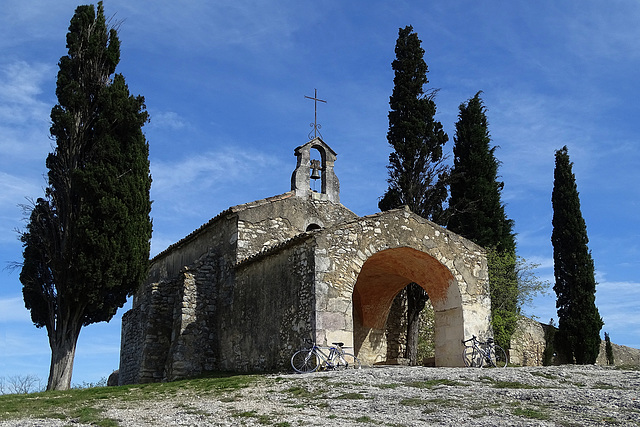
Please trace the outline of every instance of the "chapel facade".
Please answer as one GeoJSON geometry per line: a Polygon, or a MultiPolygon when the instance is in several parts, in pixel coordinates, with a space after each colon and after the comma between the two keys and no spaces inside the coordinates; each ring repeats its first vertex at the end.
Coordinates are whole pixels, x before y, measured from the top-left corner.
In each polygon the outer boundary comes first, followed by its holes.
{"type": "Polygon", "coordinates": [[[315,138],[294,150],[297,162],[291,181],[291,190],[280,195],[229,208],[152,259],[148,278],[134,295],[132,309],[123,315],[119,377],[120,384],[174,380],[198,375],[208,371],[290,371],[290,357],[309,337],[321,345],[342,341],[366,366],[397,359],[402,351],[401,344],[391,337],[401,335],[402,322],[390,322],[392,301],[412,281],[426,289],[435,313],[435,366],[462,366],[462,338],[490,335],[490,299],[485,251],[475,244],[405,209],[399,209],[360,217],[340,203],[340,185],[334,169],[337,154],[320,138],[315,138]],[[320,191],[311,190],[311,181],[319,181],[320,191]]]}

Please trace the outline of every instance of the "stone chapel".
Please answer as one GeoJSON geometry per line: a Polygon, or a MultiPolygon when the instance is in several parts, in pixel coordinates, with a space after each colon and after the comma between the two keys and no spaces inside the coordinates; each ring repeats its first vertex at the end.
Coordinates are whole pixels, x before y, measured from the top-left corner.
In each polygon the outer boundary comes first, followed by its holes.
{"type": "Polygon", "coordinates": [[[123,315],[119,377],[120,384],[173,380],[194,376],[210,371],[290,371],[290,355],[304,345],[304,338],[313,338],[320,346],[342,341],[367,366],[398,358],[402,350],[391,336],[400,334],[398,322],[388,321],[394,297],[412,281],[426,289],[435,313],[435,366],[462,366],[462,338],[490,335],[490,302],[485,252],[481,247],[405,209],[400,209],[359,217],[340,203],[340,184],[333,170],[337,155],[321,138],[317,137],[294,150],[297,162],[291,181],[291,190],[283,194],[229,208],[151,259],[148,278],[134,296],[132,309],[123,315]],[[311,181],[319,180],[320,191],[311,190],[311,181]]]}

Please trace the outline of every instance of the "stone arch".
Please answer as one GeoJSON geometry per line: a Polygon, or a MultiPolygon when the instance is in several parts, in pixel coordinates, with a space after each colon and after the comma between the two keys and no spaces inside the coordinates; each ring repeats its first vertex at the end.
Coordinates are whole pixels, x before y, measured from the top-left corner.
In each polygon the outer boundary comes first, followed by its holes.
{"type": "Polygon", "coordinates": [[[460,340],[450,340],[452,334],[461,339],[463,335],[462,327],[463,323],[461,305],[461,295],[453,275],[450,270],[431,255],[409,247],[398,247],[377,252],[367,259],[363,265],[353,290],[354,349],[361,357],[370,363],[380,361],[386,342],[384,337],[385,325],[394,297],[409,283],[414,282],[418,284],[428,293],[436,315],[436,364],[454,365],[456,360],[448,360],[450,355],[459,353],[460,340]],[[449,339],[440,339],[443,334],[449,335],[449,339]]]}
{"type": "Polygon", "coordinates": [[[486,256],[483,248],[404,209],[399,209],[366,217],[343,226],[323,229],[315,238],[319,249],[315,254],[316,338],[318,343],[344,342],[353,347],[353,351],[367,364],[385,361],[387,354],[384,326],[393,297],[410,282],[418,283],[429,293],[435,316],[435,362],[437,366],[461,366],[462,339],[475,335],[481,337],[490,336],[490,302],[486,256]]]}
{"type": "Polygon", "coordinates": [[[306,227],[305,231],[309,232],[310,231],[317,230],[322,228],[322,226],[316,223],[311,223],[306,227]]]}

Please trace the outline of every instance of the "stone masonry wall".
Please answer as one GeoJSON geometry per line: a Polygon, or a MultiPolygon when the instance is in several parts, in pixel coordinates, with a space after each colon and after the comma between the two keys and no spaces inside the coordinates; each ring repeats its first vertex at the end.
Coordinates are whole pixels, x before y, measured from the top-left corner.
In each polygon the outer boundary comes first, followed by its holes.
{"type": "Polygon", "coordinates": [[[314,224],[320,227],[326,227],[358,217],[344,206],[332,202],[293,197],[293,193],[289,192],[276,197],[239,206],[231,209],[238,214],[237,247],[237,262],[273,247],[306,231],[309,225],[314,224]]]}
{"type": "MultiPolygon", "coordinates": [[[[541,366],[543,363],[543,354],[546,344],[545,342],[544,329],[550,327],[549,325],[544,325],[535,320],[524,316],[519,316],[517,327],[511,340],[511,347],[509,354],[510,363],[522,366],[541,366]]],[[[623,365],[640,366],[640,349],[617,345],[612,343],[614,358],[614,364],[617,366],[623,365]]],[[[605,341],[602,339],[601,344],[600,352],[596,361],[597,365],[607,365],[605,346],[605,341]]]]}
{"type": "Polygon", "coordinates": [[[313,338],[320,344],[341,341],[353,347],[354,331],[352,294],[360,271],[368,257],[389,248],[410,247],[428,254],[438,271],[420,273],[428,283],[437,279],[427,277],[432,273],[440,276],[440,288],[430,288],[436,314],[436,363],[451,366],[460,362],[460,349],[450,343],[472,333],[479,335],[488,328],[489,301],[484,253],[481,248],[405,210],[398,210],[360,218],[341,205],[325,201],[297,198],[286,193],[280,196],[230,208],[153,259],[148,282],[136,293],[132,310],[123,317],[121,361],[121,383],[172,380],[196,375],[211,370],[256,371],[287,369],[291,353],[303,345],[304,338],[313,338]],[[309,225],[320,229],[304,234],[309,225]]]}
{"type": "Polygon", "coordinates": [[[301,333],[310,338],[312,300],[279,299],[298,286],[313,285],[313,257],[307,254],[309,247],[304,245],[292,254],[278,255],[278,246],[303,232],[311,223],[321,227],[358,217],[343,206],[326,201],[300,199],[289,193],[230,208],[153,259],[150,269],[149,280],[136,294],[132,310],[124,315],[121,345],[121,361],[122,383],[170,380],[196,375],[212,369],[258,370],[282,366],[283,355],[274,353],[270,346],[274,343],[272,334],[280,335],[280,330],[274,329],[260,338],[256,334],[265,325],[274,326],[291,322],[295,337],[283,336],[280,341],[286,344],[284,351],[302,344],[301,333]],[[275,252],[268,256],[261,256],[260,265],[245,261],[268,251],[275,252]],[[243,273],[236,283],[235,264],[244,262],[243,273]],[[291,310],[297,307],[305,320],[292,319],[291,310]],[[279,319],[273,305],[280,305],[286,318],[279,319]],[[255,325],[251,319],[262,310],[266,312],[255,325]],[[259,300],[265,304],[264,309],[256,305],[259,300]],[[257,331],[254,335],[247,335],[248,331],[257,331]],[[256,355],[256,351],[268,356],[256,355]]]}
{"type": "Polygon", "coordinates": [[[315,245],[312,237],[303,236],[294,242],[242,263],[236,267],[236,282],[233,292],[233,302],[218,314],[220,333],[224,338],[220,342],[220,359],[217,364],[219,369],[244,372],[286,370],[290,369],[290,356],[304,344],[304,338],[311,338],[314,327],[314,312],[315,298],[313,290],[314,280],[314,262],[313,252],[315,245]]]}
{"type": "Polygon", "coordinates": [[[544,330],[540,322],[534,320],[523,316],[520,316],[515,330],[511,340],[511,349],[509,349],[509,357],[510,363],[521,366],[542,366],[543,362],[543,355],[546,345],[545,341],[544,330]]]}
{"type": "MultiPolygon", "coordinates": [[[[316,339],[321,343],[341,341],[353,346],[354,330],[352,296],[355,284],[366,260],[379,251],[396,247],[411,247],[429,254],[451,273],[455,284],[430,295],[436,314],[436,362],[441,366],[455,366],[461,363],[461,347],[460,340],[465,336],[487,334],[489,329],[490,303],[485,255],[482,248],[421,218],[407,210],[395,210],[362,218],[336,227],[323,230],[318,237],[318,249],[316,253],[316,294],[318,309],[316,339]]],[[[427,277],[429,272],[420,272],[427,277]]]]}
{"type": "Polygon", "coordinates": [[[213,366],[211,361],[214,357],[207,346],[213,333],[207,314],[215,309],[217,294],[229,275],[235,262],[235,217],[227,210],[196,231],[154,258],[151,263],[148,281],[142,285],[134,297],[132,309],[123,316],[120,361],[120,384],[158,381],[180,377],[187,373],[198,373],[213,366]],[[204,342],[205,346],[194,344],[204,342]]]}

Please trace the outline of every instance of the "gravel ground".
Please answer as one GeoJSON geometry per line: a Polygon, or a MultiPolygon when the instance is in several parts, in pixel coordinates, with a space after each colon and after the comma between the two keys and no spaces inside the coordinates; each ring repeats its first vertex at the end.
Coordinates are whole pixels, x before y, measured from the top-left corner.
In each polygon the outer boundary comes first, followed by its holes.
{"type": "MultiPolygon", "coordinates": [[[[105,415],[122,426],[229,426],[244,425],[301,426],[305,425],[326,426],[477,426],[557,426],[640,425],[640,372],[595,366],[562,366],[496,369],[397,367],[364,368],[358,371],[264,376],[255,386],[213,396],[207,395],[200,396],[186,389],[169,400],[109,403],[105,415]]],[[[62,426],[71,424],[55,420],[18,420],[0,423],[1,426],[62,426]]]]}

